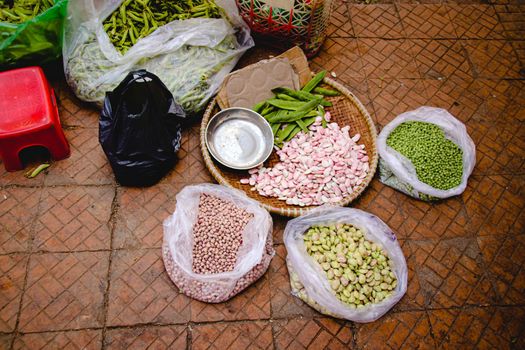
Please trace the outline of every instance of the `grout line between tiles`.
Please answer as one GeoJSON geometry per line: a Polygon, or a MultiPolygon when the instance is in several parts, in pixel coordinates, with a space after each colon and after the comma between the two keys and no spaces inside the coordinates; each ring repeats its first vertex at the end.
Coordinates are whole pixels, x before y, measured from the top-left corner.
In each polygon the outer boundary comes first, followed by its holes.
{"type": "MultiPolygon", "coordinates": [[[[23,304],[29,276],[29,268],[31,263],[31,259],[32,255],[33,245],[36,233],[36,219],[31,224],[29,232],[30,232],[29,237],[28,247],[25,270],[23,286],[22,287],[22,292],[20,296],[20,300],[16,317],[15,327],[9,348],[10,349],[14,348],[15,341],[19,334],[20,321],[23,304]]],[[[39,196],[38,203],[35,216],[39,215],[42,205],[42,191],[40,191],[39,196]]]]}
{"type": "Polygon", "coordinates": [[[119,193],[119,188],[116,184],[114,187],[114,195],[111,207],[111,214],[109,220],[109,224],[111,225],[110,236],[110,249],[111,253],[108,254],[108,268],[106,276],[106,288],[104,292],[104,300],[103,302],[104,316],[101,340],[102,345],[101,348],[105,350],[106,346],[107,320],[109,312],[109,296],[111,279],[111,275],[113,260],[114,252],[113,248],[114,240],[114,235],[116,224],[116,217],[118,213],[119,207],[119,201],[118,197],[119,193]]]}

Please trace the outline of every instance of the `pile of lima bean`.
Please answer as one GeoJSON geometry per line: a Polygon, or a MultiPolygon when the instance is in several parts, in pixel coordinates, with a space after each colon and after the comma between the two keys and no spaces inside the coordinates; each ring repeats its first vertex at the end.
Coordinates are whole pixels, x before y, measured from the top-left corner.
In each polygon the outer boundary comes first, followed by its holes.
{"type": "Polygon", "coordinates": [[[416,121],[410,121],[399,124],[390,134],[387,139],[387,145],[400,153],[411,161],[415,168],[418,179],[423,182],[437,189],[446,190],[459,186],[461,184],[463,172],[463,152],[455,143],[445,137],[443,130],[438,126],[431,123],[416,121]]]}
{"type": "Polygon", "coordinates": [[[54,5],[55,0],[0,0],[0,21],[18,24],[25,22],[35,17],[39,14],[45,11],[54,5]]]}
{"type": "Polygon", "coordinates": [[[186,0],[176,1],[154,0],[125,0],[103,23],[104,28],[115,48],[123,54],[133,46],[139,39],[147,36],[160,27],[175,20],[183,20],[191,18],[220,18],[220,8],[211,0],[186,0]]]}
{"type": "Polygon", "coordinates": [[[315,122],[317,116],[321,116],[324,128],[326,124],[324,107],[332,106],[332,103],[323,98],[326,96],[338,96],[339,92],[332,90],[323,88],[318,86],[326,75],[326,71],[321,71],[312,78],[301,90],[297,91],[283,87],[273,89],[274,97],[256,104],[252,109],[262,115],[271,124],[274,135],[274,144],[280,148],[284,142],[291,140],[295,135],[301,131],[308,133],[308,127],[315,122]]]}
{"type": "Polygon", "coordinates": [[[303,237],[307,252],[324,270],[336,297],[353,308],[360,308],[373,303],[378,303],[390,296],[397,285],[397,279],[392,270],[392,262],[384,250],[378,245],[366,239],[360,229],[348,224],[339,224],[335,225],[310,227],[303,237]]]}

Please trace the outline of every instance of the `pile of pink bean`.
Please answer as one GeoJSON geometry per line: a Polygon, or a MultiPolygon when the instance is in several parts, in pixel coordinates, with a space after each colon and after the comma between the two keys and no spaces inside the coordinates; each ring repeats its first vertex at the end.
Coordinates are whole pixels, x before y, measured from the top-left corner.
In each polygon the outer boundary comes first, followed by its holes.
{"type": "Polygon", "coordinates": [[[203,193],[200,197],[197,220],[193,228],[194,241],[193,244],[193,271],[200,274],[214,274],[233,270],[235,266],[238,251],[243,242],[243,233],[244,229],[253,215],[241,208],[228,201],[203,193]]]}
{"type": "MultiPolygon", "coordinates": [[[[321,117],[311,126],[309,133],[299,133],[292,139],[284,144],[281,150],[276,151],[281,161],[271,168],[263,167],[249,170],[250,178],[242,179],[241,183],[249,185],[262,196],[275,197],[291,205],[305,206],[339,202],[363,182],[369,170],[369,159],[363,144],[357,144],[360,138],[359,133],[351,137],[349,133],[351,127],[347,126],[340,128],[337,123],[329,123],[325,129],[321,125],[321,117]]],[[[325,119],[329,121],[330,115],[326,113],[325,119]]]]}

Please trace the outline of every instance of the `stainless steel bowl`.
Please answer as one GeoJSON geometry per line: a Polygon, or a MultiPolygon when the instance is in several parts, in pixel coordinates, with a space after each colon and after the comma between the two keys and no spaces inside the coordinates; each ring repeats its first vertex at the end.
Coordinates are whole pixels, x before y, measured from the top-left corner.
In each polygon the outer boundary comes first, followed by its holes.
{"type": "Polygon", "coordinates": [[[211,155],[220,163],[230,168],[244,170],[253,168],[263,163],[271,154],[273,147],[273,134],[270,124],[259,114],[249,109],[237,107],[233,107],[221,111],[211,118],[207,125],[205,136],[206,145],[211,155]]]}

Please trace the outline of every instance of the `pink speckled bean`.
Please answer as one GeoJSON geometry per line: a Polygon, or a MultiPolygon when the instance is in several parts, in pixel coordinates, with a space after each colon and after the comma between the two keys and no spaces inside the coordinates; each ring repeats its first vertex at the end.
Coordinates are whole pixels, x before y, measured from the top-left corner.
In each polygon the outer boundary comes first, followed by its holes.
{"type": "MultiPolygon", "coordinates": [[[[349,134],[350,126],[341,128],[335,123],[329,123],[327,128],[321,127],[321,121],[319,117],[310,128],[310,132],[306,134],[302,132],[297,134],[291,141],[285,143],[282,148],[276,152],[281,161],[272,168],[261,168],[249,170],[250,178],[240,180],[244,184],[249,183],[260,195],[275,197],[292,205],[319,205],[325,203],[336,203],[342,200],[344,196],[352,193],[353,187],[361,183],[369,171],[368,157],[363,145],[355,144],[362,137],[356,133],[352,138],[349,134]]],[[[325,118],[328,122],[331,116],[327,111],[325,118]]]]}

